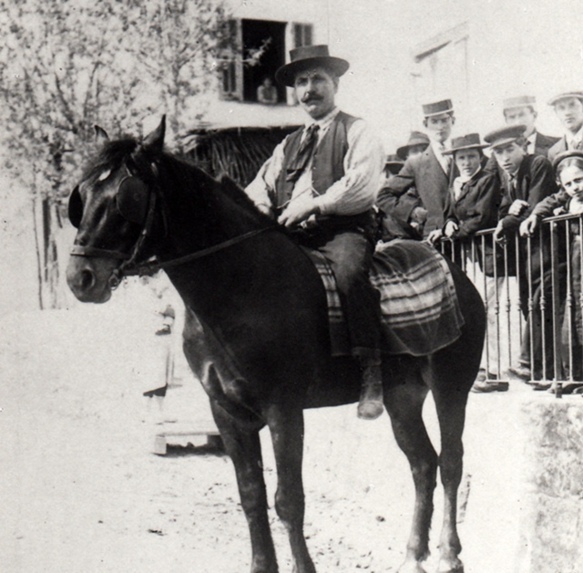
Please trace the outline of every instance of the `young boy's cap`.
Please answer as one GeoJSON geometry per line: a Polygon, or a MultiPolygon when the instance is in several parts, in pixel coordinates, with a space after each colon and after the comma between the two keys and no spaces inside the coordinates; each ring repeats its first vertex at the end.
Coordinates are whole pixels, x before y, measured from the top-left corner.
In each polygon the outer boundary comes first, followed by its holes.
{"type": "Polygon", "coordinates": [[[548,101],[548,105],[553,106],[561,100],[566,99],[572,98],[576,98],[583,101],[583,91],[579,91],[573,90],[575,91],[564,92],[557,95],[552,98],[548,101]]]}
{"type": "Polygon", "coordinates": [[[519,125],[507,126],[492,131],[486,135],[485,134],[484,140],[489,144],[492,149],[502,146],[515,141],[519,138],[523,136],[526,130],[526,126],[520,123],[519,125]]]}
{"type": "Polygon", "coordinates": [[[459,137],[453,138],[451,144],[451,148],[443,152],[443,154],[452,154],[457,151],[469,149],[482,149],[489,146],[486,144],[481,144],[479,133],[472,133],[459,137]]]}
{"type": "Polygon", "coordinates": [[[567,150],[560,153],[554,158],[553,163],[553,167],[555,170],[562,161],[568,158],[573,157],[578,157],[583,159],[583,150],[567,150]]]}

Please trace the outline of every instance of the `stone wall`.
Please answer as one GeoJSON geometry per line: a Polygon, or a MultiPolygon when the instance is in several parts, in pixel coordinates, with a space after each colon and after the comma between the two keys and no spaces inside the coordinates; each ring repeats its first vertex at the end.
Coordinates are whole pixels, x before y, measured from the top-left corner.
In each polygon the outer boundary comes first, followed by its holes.
{"type": "Polygon", "coordinates": [[[581,573],[583,569],[583,399],[579,396],[568,396],[558,399],[551,395],[542,399],[540,395],[524,402],[520,411],[525,432],[524,455],[522,474],[522,489],[525,493],[521,510],[520,548],[516,572],[521,573],[581,573]]]}

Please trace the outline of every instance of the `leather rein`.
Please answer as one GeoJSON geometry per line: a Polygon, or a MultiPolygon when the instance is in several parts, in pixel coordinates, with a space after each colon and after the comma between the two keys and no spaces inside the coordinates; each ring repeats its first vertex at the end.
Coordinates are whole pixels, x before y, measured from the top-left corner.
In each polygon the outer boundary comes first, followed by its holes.
{"type": "MultiPolygon", "coordinates": [[[[146,239],[151,233],[155,216],[157,199],[157,192],[148,186],[148,208],[145,223],[130,254],[119,251],[96,248],[91,246],[73,245],[69,254],[86,257],[98,257],[118,259],[123,261],[120,266],[114,269],[108,280],[109,287],[115,291],[125,276],[149,275],[166,268],[178,266],[207,256],[223,250],[269,230],[275,227],[264,227],[247,232],[190,254],[165,261],[159,261],[155,259],[141,262],[136,262],[146,239]]],[[[158,177],[158,170],[156,165],[152,162],[152,168],[155,176],[158,177]]],[[[129,177],[133,176],[127,167],[129,177]]]]}

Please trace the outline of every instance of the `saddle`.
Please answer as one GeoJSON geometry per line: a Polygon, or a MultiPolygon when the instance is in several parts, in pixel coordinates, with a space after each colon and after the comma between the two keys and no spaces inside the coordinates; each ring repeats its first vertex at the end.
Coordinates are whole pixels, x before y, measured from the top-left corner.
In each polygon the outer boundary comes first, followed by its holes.
{"type": "MultiPolygon", "coordinates": [[[[456,293],[454,281],[446,261],[435,249],[426,243],[410,240],[396,240],[379,245],[376,249],[370,274],[371,283],[380,293],[381,321],[385,343],[382,352],[393,355],[407,354],[414,356],[424,356],[429,355],[449,345],[459,338],[464,322],[456,293]]],[[[329,264],[321,253],[306,249],[323,282],[327,297],[332,356],[351,355],[345,316],[342,310],[334,276],[329,264]]]]}

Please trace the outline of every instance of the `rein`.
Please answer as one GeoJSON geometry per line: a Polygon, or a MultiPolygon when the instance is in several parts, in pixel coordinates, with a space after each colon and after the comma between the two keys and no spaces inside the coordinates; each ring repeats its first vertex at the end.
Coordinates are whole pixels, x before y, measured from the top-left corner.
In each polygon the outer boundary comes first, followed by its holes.
{"type": "Polygon", "coordinates": [[[247,232],[212,246],[178,258],[165,261],[154,261],[137,264],[131,269],[126,268],[122,265],[113,271],[109,281],[112,290],[118,287],[124,276],[146,275],[155,273],[160,270],[184,264],[196,260],[225,249],[233,245],[237,244],[266,231],[275,229],[275,227],[265,227],[247,232]]]}

